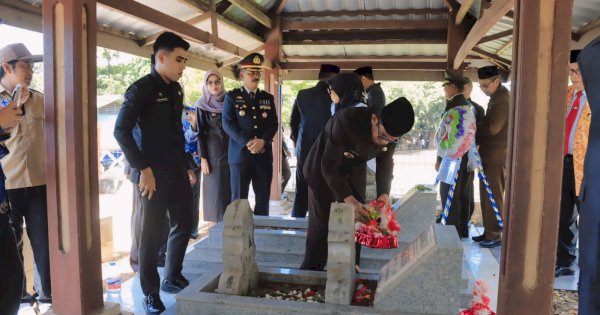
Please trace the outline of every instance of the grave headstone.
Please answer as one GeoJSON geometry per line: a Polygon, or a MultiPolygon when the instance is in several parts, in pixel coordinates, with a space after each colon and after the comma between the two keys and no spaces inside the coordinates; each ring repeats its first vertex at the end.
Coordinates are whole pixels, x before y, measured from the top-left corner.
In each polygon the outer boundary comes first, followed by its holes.
{"type": "Polygon", "coordinates": [[[327,279],[325,297],[326,303],[337,304],[350,304],[353,296],[354,288],[354,283],[353,279],[355,267],[354,217],[354,206],[343,203],[332,203],[330,212],[328,242],[327,279]]]}
{"type": "Polygon", "coordinates": [[[227,207],[223,220],[223,245],[222,258],[223,272],[220,277],[217,291],[223,294],[244,295],[248,294],[258,286],[258,268],[256,262],[255,255],[256,247],[254,241],[254,236],[253,213],[247,200],[236,200],[227,207]]]}

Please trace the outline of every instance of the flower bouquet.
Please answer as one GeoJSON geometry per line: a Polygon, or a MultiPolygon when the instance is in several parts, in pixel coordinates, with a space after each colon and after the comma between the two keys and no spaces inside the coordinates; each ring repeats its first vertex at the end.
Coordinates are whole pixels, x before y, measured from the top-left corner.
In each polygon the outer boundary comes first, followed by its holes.
{"type": "Polygon", "coordinates": [[[367,215],[357,219],[355,226],[355,241],[365,246],[372,248],[379,248],[383,249],[396,248],[398,245],[398,240],[396,234],[400,231],[400,227],[397,223],[395,213],[390,206],[385,204],[381,201],[377,200],[372,200],[365,208],[367,215]]]}
{"type": "Polygon", "coordinates": [[[489,302],[490,304],[490,299],[487,295],[487,284],[482,280],[477,280],[474,286],[473,293],[473,298],[471,302],[471,308],[466,310],[462,310],[458,315],[495,315],[496,313],[490,309],[489,302]]]}

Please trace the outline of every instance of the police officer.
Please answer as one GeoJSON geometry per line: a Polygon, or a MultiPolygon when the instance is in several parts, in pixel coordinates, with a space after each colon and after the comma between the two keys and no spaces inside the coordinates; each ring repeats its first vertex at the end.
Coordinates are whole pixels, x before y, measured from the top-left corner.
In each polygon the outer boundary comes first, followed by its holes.
{"type": "Polygon", "coordinates": [[[379,114],[381,110],[386,103],[385,95],[379,83],[375,83],[373,73],[372,67],[368,66],[364,67],[358,68],[353,71],[360,76],[363,87],[366,92],[366,102],[368,106],[375,109],[376,114],[379,114]]]}
{"type": "Polygon", "coordinates": [[[158,314],[166,309],[159,296],[159,289],[169,293],[177,293],[190,284],[182,275],[182,264],[192,228],[192,196],[191,185],[195,184],[196,179],[193,171],[195,164],[185,152],[185,142],[181,120],[183,108],[183,91],[178,82],[186,66],[189,44],[175,33],[165,32],[158,37],[153,47],[155,64],[150,74],[143,77],[132,84],[127,91],[115,124],[114,135],[128,161],[139,175],[139,186],[142,198],[143,219],[139,248],[140,281],[144,297],[143,305],[147,314],[158,314]],[[168,250],[162,285],[157,269],[157,255],[161,243],[164,220],[168,210],[170,229],[168,240],[168,250]]]}
{"type": "Polygon", "coordinates": [[[331,116],[331,105],[332,101],[328,92],[328,85],[326,81],[340,72],[340,67],[329,64],[321,64],[320,71],[318,77],[318,83],[313,87],[299,91],[293,107],[290,121],[291,129],[291,138],[295,145],[295,154],[297,158],[296,179],[296,189],[292,211],[292,217],[305,217],[308,209],[308,187],[302,171],[305,160],[312,146],[315,142],[318,136],[331,116]]]}
{"type": "Polygon", "coordinates": [[[346,202],[354,206],[357,217],[363,213],[363,204],[365,200],[366,181],[362,169],[368,160],[375,158],[377,163],[377,189],[378,199],[389,204],[389,195],[393,173],[393,160],[394,150],[399,137],[410,130],[414,122],[414,114],[411,104],[404,98],[400,98],[382,109],[380,117],[375,114],[374,109],[366,107],[348,107],[337,112],[328,122],[308,154],[303,170],[309,187],[309,220],[304,260],[300,268],[307,270],[323,270],[327,262],[327,243],[330,208],[332,202],[346,202]]]}
{"type": "Polygon", "coordinates": [[[243,86],[226,93],[222,115],[223,128],[229,136],[228,162],[230,166],[230,173],[232,196],[232,200],[248,198],[249,185],[251,181],[256,198],[254,214],[269,216],[269,201],[273,159],[272,140],[277,131],[278,123],[273,95],[258,89],[260,81],[264,58],[261,54],[253,53],[241,60],[238,66],[240,70],[239,77],[243,82],[243,86]]]}

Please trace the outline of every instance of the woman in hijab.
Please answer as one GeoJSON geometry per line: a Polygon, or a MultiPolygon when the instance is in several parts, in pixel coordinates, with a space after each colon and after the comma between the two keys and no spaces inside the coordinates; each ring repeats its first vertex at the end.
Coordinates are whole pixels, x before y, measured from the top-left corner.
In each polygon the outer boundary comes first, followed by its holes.
{"type": "Polygon", "coordinates": [[[364,102],[363,91],[363,87],[359,76],[355,73],[343,73],[335,76],[327,81],[329,88],[330,96],[335,106],[332,110],[332,115],[343,109],[351,107],[364,107],[368,106],[364,102]]]}
{"type": "Polygon", "coordinates": [[[225,210],[231,200],[229,167],[227,157],[229,137],[222,128],[221,115],[223,108],[223,102],[225,93],[223,77],[217,70],[208,70],[205,75],[202,87],[202,96],[196,101],[198,129],[199,129],[198,140],[199,153],[201,158],[201,170],[204,176],[202,187],[203,205],[203,221],[218,222],[222,221],[225,210]]]}

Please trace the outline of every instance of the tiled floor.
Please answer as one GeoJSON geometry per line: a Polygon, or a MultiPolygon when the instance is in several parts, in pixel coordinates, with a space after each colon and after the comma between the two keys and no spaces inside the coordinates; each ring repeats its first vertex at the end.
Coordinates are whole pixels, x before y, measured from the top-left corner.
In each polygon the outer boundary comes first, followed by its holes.
{"type": "MultiPolygon", "coordinates": [[[[482,248],[468,238],[461,241],[464,250],[465,266],[468,265],[470,270],[464,274],[472,274],[472,280],[482,279],[486,281],[488,285],[488,292],[491,302],[492,309],[496,310],[500,248],[488,249],[482,248]]],[[[144,314],[141,302],[143,297],[138,276],[134,276],[123,283],[120,296],[104,295],[105,301],[117,302],[121,305],[121,309],[137,315],[144,314]]],[[[555,289],[576,290],[577,286],[577,280],[579,271],[573,276],[558,277],[555,281],[555,289]]],[[[161,297],[166,307],[174,314],[175,295],[161,292],[161,297]]],[[[131,273],[127,257],[117,262],[117,268],[124,274],[131,273]]],[[[19,315],[34,315],[35,313],[32,308],[27,305],[23,304],[19,315]]],[[[470,232],[472,236],[482,234],[482,228],[478,227],[472,227],[470,232]]],[[[49,305],[41,305],[40,310],[43,314],[49,307],[49,305]]],[[[159,268],[159,273],[162,275],[163,268],[159,268]]]]}

